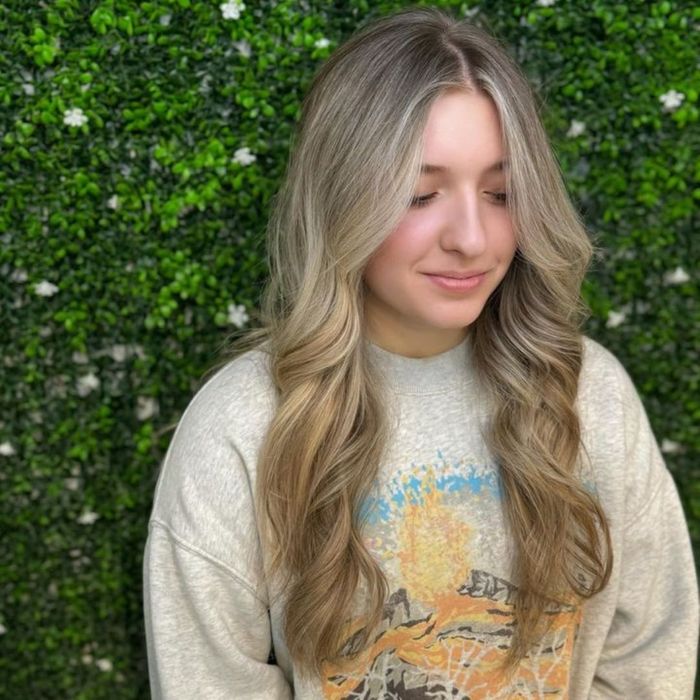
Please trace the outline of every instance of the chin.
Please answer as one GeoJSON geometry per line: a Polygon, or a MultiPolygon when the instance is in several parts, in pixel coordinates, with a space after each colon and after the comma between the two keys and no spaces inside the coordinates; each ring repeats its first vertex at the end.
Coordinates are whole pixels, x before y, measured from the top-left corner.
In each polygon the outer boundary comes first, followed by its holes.
{"type": "Polygon", "coordinates": [[[463,327],[475,321],[481,314],[485,305],[483,304],[476,308],[473,307],[465,311],[460,312],[446,313],[443,315],[434,314],[424,316],[432,325],[446,329],[453,329],[463,327]]]}
{"type": "Polygon", "coordinates": [[[472,324],[480,316],[478,315],[461,318],[456,320],[434,319],[428,320],[427,324],[428,328],[445,331],[456,331],[464,328],[472,324]]]}

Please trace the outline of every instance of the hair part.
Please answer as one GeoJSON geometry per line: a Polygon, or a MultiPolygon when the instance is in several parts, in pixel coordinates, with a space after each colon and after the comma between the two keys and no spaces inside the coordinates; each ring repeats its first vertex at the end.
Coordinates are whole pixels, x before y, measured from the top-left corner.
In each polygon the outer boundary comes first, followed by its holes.
{"type": "Polygon", "coordinates": [[[419,179],[423,134],[431,104],[448,90],[481,91],[492,99],[498,111],[508,160],[507,189],[518,249],[511,266],[468,333],[472,362],[492,405],[492,417],[484,438],[500,467],[507,525],[514,543],[515,627],[504,669],[512,671],[545,631],[548,605],[590,597],[607,585],[613,558],[607,520],[596,498],[581,485],[582,430],[575,406],[583,353],[581,327],[588,313],[579,291],[595,248],[564,187],[562,175],[537,113],[537,99],[523,73],[496,38],[468,21],[458,20],[437,9],[413,7],[371,22],[338,48],[320,68],[305,99],[283,183],[273,202],[267,230],[269,281],[264,291],[259,326],[244,334],[231,348],[230,356],[257,346],[267,351],[278,404],[259,454],[256,491],[257,511],[271,579],[278,576],[285,599],[284,635],[291,658],[302,672],[322,677],[324,667],[366,647],[381,617],[388,586],[384,574],[363,543],[358,508],[374,482],[389,436],[381,377],[372,368],[365,345],[362,273],[369,259],[404,216],[419,179]],[[350,618],[360,591],[368,603],[363,625],[348,648],[345,621],[350,618]]]}

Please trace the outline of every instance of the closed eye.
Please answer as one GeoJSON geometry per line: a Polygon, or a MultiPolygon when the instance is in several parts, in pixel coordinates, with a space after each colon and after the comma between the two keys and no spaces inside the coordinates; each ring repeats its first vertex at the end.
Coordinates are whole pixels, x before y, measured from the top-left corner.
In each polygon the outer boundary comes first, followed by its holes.
{"type": "Polygon", "coordinates": [[[425,206],[435,197],[437,193],[432,193],[432,194],[416,197],[411,200],[411,206],[418,208],[425,206]]]}
{"type": "MultiPolygon", "coordinates": [[[[417,208],[426,206],[438,193],[430,193],[432,194],[416,197],[411,200],[411,206],[417,208]]],[[[493,197],[498,205],[505,205],[507,201],[507,193],[503,192],[488,192],[493,197]]]]}

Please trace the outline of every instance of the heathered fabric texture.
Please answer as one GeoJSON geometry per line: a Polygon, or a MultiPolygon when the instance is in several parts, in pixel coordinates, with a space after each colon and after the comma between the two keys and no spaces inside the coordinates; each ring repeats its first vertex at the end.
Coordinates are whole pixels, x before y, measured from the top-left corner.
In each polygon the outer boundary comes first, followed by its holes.
{"type": "MultiPolygon", "coordinates": [[[[362,506],[364,542],[387,574],[390,594],[382,623],[369,650],[344,668],[327,667],[323,682],[305,679],[291,664],[282,633],[283,598],[261,577],[264,557],[255,523],[253,497],[257,454],[276,402],[264,352],[250,351],[219,369],[197,392],[181,418],[166,455],[157,484],[144,560],[144,604],[152,696],[156,700],[255,700],[343,698],[535,698],[684,700],[692,697],[698,630],[698,593],[690,541],[677,491],[666,467],[636,389],[622,364],[606,349],[587,336],[577,402],[590,464],[581,474],[585,486],[598,494],[610,522],[615,564],[608,588],[582,605],[551,608],[551,630],[509,681],[496,672],[512,631],[512,547],[504,521],[499,466],[486,449],[480,432],[491,411],[472,372],[467,341],[435,357],[416,359],[395,355],[368,343],[373,360],[381,367],[394,432],[371,494],[362,506]],[[276,664],[267,663],[273,646],[276,664]]],[[[357,617],[348,623],[348,639],[357,627],[357,617]]],[[[361,614],[362,591],[356,593],[357,616],[361,614]]]]}

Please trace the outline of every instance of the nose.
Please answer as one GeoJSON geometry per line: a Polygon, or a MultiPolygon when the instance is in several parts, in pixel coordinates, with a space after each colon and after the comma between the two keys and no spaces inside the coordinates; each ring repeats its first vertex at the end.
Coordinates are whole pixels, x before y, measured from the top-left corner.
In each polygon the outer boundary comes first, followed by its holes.
{"type": "Polygon", "coordinates": [[[441,239],[441,245],[445,251],[457,251],[468,257],[478,257],[485,252],[487,240],[487,233],[484,222],[486,214],[486,208],[490,205],[478,196],[476,192],[471,191],[455,194],[453,203],[448,212],[441,239]]]}

